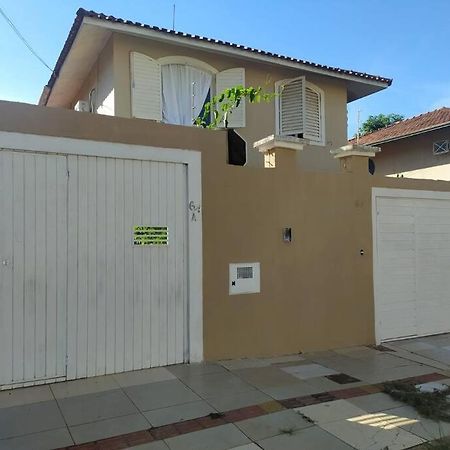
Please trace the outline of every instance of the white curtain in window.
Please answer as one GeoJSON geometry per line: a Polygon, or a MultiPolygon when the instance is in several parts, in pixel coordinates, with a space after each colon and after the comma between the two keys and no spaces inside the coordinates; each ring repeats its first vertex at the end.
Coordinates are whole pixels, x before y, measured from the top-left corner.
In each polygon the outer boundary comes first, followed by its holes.
{"type": "Polygon", "coordinates": [[[194,120],[199,116],[211,87],[212,78],[211,74],[187,65],[170,64],[161,66],[162,74],[162,116],[163,122],[167,123],[183,125],[192,125],[194,120]]]}

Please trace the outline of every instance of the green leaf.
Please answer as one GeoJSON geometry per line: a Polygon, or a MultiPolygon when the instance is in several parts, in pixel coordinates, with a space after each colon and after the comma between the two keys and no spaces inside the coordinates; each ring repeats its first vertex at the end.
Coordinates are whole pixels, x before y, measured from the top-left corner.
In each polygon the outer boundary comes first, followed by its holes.
{"type": "Polygon", "coordinates": [[[248,99],[250,103],[259,103],[263,100],[266,102],[270,102],[278,95],[274,92],[267,93],[263,91],[261,85],[256,88],[251,86],[246,88],[242,85],[239,85],[226,89],[221,93],[214,96],[210,102],[205,103],[202,116],[197,118],[194,122],[197,126],[210,129],[216,129],[222,121],[226,129],[228,126],[228,118],[235,108],[239,107],[243,99],[249,98],[248,99]],[[211,111],[213,116],[211,119],[211,111]]]}

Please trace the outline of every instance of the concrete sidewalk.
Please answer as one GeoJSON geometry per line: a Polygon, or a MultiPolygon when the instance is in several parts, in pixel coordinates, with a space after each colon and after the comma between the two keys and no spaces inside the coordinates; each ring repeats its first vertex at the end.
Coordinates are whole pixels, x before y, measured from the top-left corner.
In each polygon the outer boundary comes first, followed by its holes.
{"type": "MultiPolygon", "coordinates": [[[[365,347],[356,347],[331,351],[281,357],[224,361],[212,364],[180,365],[0,392],[0,450],[28,449],[45,450],[76,445],[84,449],[112,449],[127,448],[164,450],[293,449],[317,450],[330,449],[405,449],[450,433],[450,424],[433,422],[419,417],[414,410],[382,393],[379,384],[384,381],[412,378],[418,383],[440,380],[450,385],[450,367],[443,365],[438,368],[417,361],[417,354],[410,354],[404,341],[389,347],[400,346],[398,352],[365,347]]],[[[448,335],[440,337],[442,348],[440,365],[445,357],[448,335]]]]}

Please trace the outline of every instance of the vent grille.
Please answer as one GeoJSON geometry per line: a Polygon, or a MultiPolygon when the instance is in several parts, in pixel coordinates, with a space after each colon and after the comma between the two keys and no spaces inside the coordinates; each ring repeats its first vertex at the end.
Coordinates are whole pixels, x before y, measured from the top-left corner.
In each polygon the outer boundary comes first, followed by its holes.
{"type": "Polygon", "coordinates": [[[444,154],[449,152],[449,141],[447,140],[441,140],[443,141],[438,141],[433,143],[433,154],[436,155],[444,154]]]}
{"type": "Polygon", "coordinates": [[[237,278],[240,279],[252,279],[253,277],[253,268],[252,266],[248,266],[246,267],[238,267],[237,270],[237,278]]]}

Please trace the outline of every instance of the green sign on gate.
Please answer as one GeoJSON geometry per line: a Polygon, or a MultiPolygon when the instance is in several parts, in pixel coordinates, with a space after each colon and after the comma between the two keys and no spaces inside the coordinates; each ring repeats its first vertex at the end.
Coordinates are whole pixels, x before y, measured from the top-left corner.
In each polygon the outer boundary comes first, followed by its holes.
{"type": "Polygon", "coordinates": [[[133,240],[135,246],[164,245],[168,245],[168,226],[134,226],[134,235],[133,240]]]}

